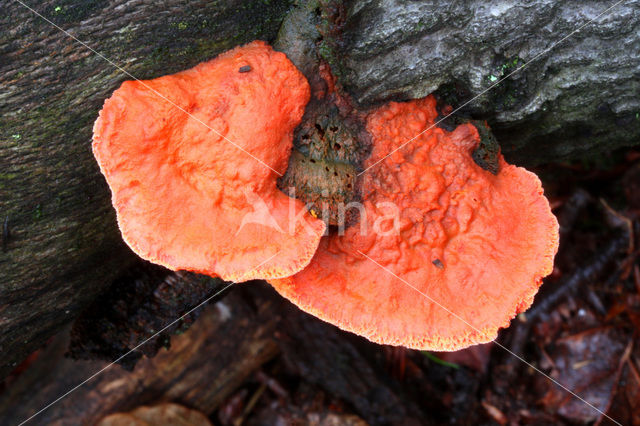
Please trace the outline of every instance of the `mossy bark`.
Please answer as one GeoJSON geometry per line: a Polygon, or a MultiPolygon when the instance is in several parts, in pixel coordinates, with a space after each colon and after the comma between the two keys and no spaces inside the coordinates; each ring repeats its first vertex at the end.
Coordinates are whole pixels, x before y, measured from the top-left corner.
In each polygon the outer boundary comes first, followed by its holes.
{"type": "Polygon", "coordinates": [[[19,3],[9,0],[0,19],[0,186],[0,222],[2,226],[2,245],[0,253],[0,378],[4,376],[97,297],[135,257],[123,243],[117,228],[108,189],[91,154],[91,129],[104,100],[125,80],[133,78],[117,68],[115,63],[137,78],[147,79],[189,68],[228,49],[255,39],[273,40],[290,5],[288,0],[253,1],[225,0],[215,2],[116,0],[107,2],[88,0],[26,1],[27,5],[70,34],[66,34],[19,3]],[[94,52],[73,39],[70,35],[87,44],[94,52]]]}

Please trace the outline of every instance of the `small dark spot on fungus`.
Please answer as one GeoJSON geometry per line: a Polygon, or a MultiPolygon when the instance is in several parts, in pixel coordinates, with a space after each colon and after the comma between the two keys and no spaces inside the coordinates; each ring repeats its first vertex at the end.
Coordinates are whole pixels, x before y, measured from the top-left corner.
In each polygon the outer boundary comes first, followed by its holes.
{"type": "Polygon", "coordinates": [[[431,262],[436,266],[436,267],[440,269],[444,269],[444,264],[438,259],[436,259],[431,262]]]}
{"type": "Polygon", "coordinates": [[[239,68],[239,72],[242,73],[250,72],[252,68],[251,67],[250,65],[246,65],[239,68]]]}

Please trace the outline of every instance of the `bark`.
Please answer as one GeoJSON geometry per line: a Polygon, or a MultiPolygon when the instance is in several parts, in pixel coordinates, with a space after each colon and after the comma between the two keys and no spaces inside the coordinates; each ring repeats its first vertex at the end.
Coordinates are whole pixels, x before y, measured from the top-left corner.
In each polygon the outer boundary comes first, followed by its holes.
{"type": "Polygon", "coordinates": [[[124,368],[131,370],[143,355],[153,357],[163,347],[168,346],[171,334],[183,332],[196,320],[209,299],[216,296],[227,288],[229,283],[202,275],[182,271],[172,272],[162,267],[140,260],[115,281],[104,294],[100,295],[75,321],[72,328],[68,354],[77,359],[97,359],[111,361],[132,350],[135,351],[119,362],[124,368]],[[135,348],[136,344],[146,338],[155,330],[162,330],[160,334],[139,348],[135,348]]]}
{"type": "MultiPolygon", "coordinates": [[[[1,0],[0,28],[0,221],[3,225],[0,258],[0,379],[29,354],[70,321],[134,261],[135,257],[124,245],[118,232],[108,190],[91,153],[91,128],[104,99],[125,80],[132,78],[13,0],[1,0]]],[[[26,1],[29,6],[137,78],[146,79],[186,69],[227,49],[255,39],[273,39],[289,6],[288,0],[262,1],[225,0],[218,2],[175,0],[152,2],[141,0],[63,0],[59,1],[26,1]]]]}
{"type": "MultiPolygon", "coordinates": [[[[273,336],[277,320],[273,309],[278,300],[263,300],[260,305],[249,305],[239,292],[234,292],[222,301],[208,307],[195,324],[186,333],[172,338],[170,350],[160,350],[154,358],[140,360],[133,371],[129,372],[117,365],[111,367],[33,419],[29,424],[56,425],[76,425],[93,424],[110,413],[129,411],[140,405],[151,405],[163,401],[179,402],[209,415],[249,376],[263,364],[278,354],[278,347],[273,336]]],[[[21,422],[107,365],[105,361],[76,361],[64,357],[68,339],[61,336],[38,356],[37,360],[26,371],[0,398],[0,424],[15,424],[21,422]]]]}
{"type": "Polygon", "coordinates": [[[279,340],[284,358],[290,373],[322,388],[330,395],[348,402],[353,406],[357,413],[371,424],[428,424],[428,419],[416,403],[414,397],[395,381],[390,380],[383,368],[367,356],[380,352],[381,346],[341,331],[289,305],[283,309],[284,313],[279,335],[279,340]]]}
{"type": "Polygon", "coordinates": [[[446,0],[426,2],[408,2],[397,0],[357,0],[344,3],[344,8],[324,15],[341,30],[323,37],[322,54],[331,64],[345,88],[362,104],[423,97],[434,92],[455,108],[478,96],[457,115],[488,121],[509,161],[524,165],[581,158],[602,162],[602,155],[620,147],[638,144],[640,131],[640,20],[638,0],[625,1],[599,16],[616,3],[591,0],[578,2],[559,2],[552,0],[515,0],[507,2],[477,0],[453,2],[446,0]]]}

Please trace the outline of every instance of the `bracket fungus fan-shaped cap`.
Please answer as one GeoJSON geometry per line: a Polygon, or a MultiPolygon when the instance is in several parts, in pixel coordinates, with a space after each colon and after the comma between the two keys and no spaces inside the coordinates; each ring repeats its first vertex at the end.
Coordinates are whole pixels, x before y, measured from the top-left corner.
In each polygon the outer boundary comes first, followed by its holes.
{"type": "Polygon", "coordinates": [[[185,71],[147,81],[125,81],[105,103],[94,126],[93,152],[111,189],[119,226],[125,241],[141,257],[172,269],[186,269],[236,281],[290,276],[308,264],[325,229],[324,223],[308,214],[302,202],[291,199],[276,188],[276,180],[286,169],[291,150],[294,129],[300,122],[311,93],[307,81],[283,53],[276,52],[263,42],[253,42],[185,71]]]}
{"type": "Polygon", "coordinates": [[[379,343],[431,350],[456,350],[495,339],[499,328],[507,326],[513,317],[530,306],[543,278],[551,272],[558,245],[558,225],[537,177],[524,169],[507,164],[500,155],[498,173],[494,175],[475,164],[471,155],[479,140],[477,129],[471,124],[460,125],[452,133],[439,128],[427,130],[405,146],[393,151],[433,124],[437,116],[434,97],[403,103],[391,103],[369,114],[366,126],[373,139],[372,153],[364,164],[365,168],[374,165],[362,175],[364,214],[360,212],[360,223],[348,228],[344,234],[324,237],[311,263],[302,271],[291,277],[268,281],[282,294],[304,310],[320,318],[379,343]],[[392,151],[391,156],[376,164],[392,151]]]}

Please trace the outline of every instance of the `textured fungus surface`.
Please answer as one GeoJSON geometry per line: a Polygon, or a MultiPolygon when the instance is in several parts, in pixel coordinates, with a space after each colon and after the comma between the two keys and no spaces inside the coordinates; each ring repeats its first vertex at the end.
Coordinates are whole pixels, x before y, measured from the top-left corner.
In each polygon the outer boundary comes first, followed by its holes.
{"type": "Polygon", "coordinates": [[[93,152],[110,186],[120,228],[124,239],[137,254],[146,259],[173,269],[187,269],[236,281],[289,276],[307,265],[325,228],[324,223],[305,212],[303,203],[290,199],[276,188],[277,173],[284,174],[291,149],[294,129],[301,119],[310,95],[308,83],[283,53],[275,52],[263,42],[253,42],[186,71],[148,81],[126,81],[106,102],[94,127],[93,152]]]}
{"type": "MultiPolygon", "coordinates": [[[[529,307],[543,277],[551,272],[558,241],[558,227],[537,177],[524,169],[509,165],[499,156],[499,172],[495,175],[476,165],[471,156],[479,141],[478,131],[472,124],[464,124],[450,132],[437,128],[429,130],[363,174],[362,189],[366,216],[342,235],[325,237],[309,266],[292,277],[270,281],[279,292],[305,310],[327,321],[380,343],[435,350],[455,350],[494,339],[499,328],[507,326],[512,318],[529,307]],[[398,208],[398,220],[394,227],[394,205],[398,208]],[[385,271],[367,256],[397,276],[385,271]]],[[[367,127],[373,138],[373,150],[364,167],[373,164],[432,124],[437,116],[433,96],[417,101],[389,104],[368,115],[367,127]]]]}

